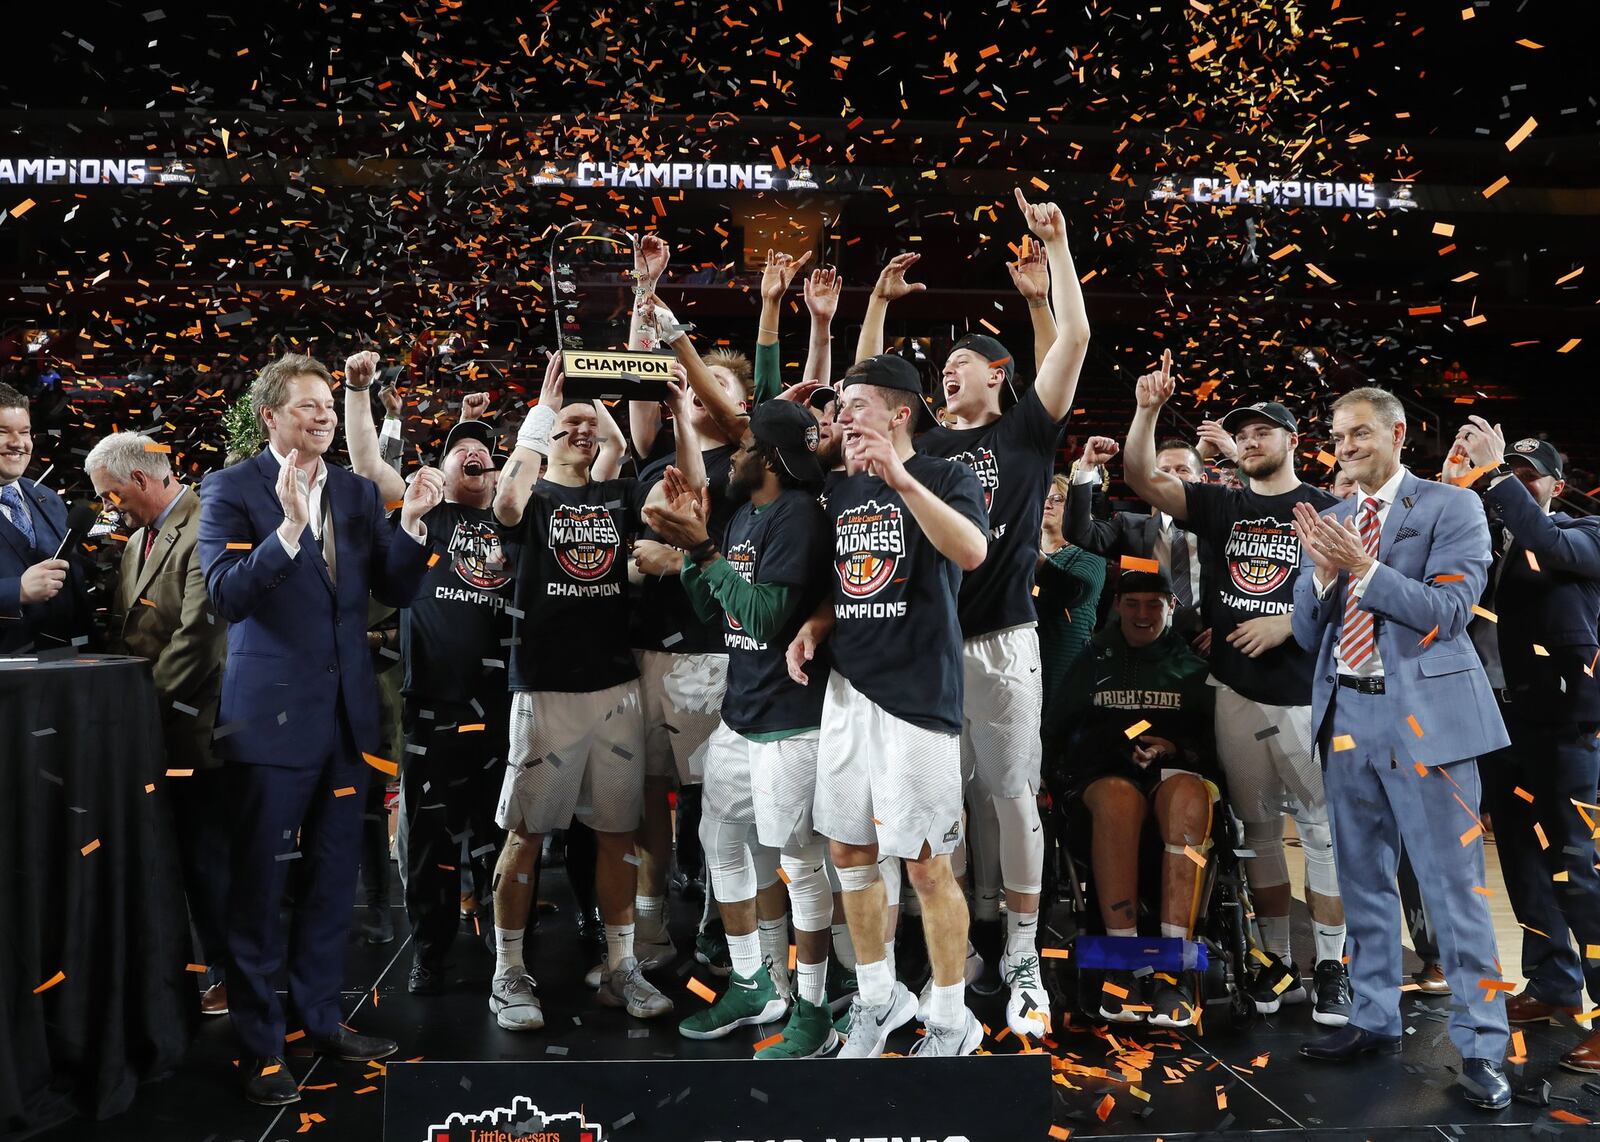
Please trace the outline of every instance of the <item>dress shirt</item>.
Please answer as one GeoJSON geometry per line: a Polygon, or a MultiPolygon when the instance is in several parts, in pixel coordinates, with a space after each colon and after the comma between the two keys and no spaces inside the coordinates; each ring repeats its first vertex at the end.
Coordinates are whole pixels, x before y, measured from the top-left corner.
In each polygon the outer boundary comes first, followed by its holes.
{"type": "MultiPolygon", "coordinates": [[[[1390,510],[1398,495],[1398,489],[1408,470],[1402,464],[1377,492],[1369,493],[1359,487],[1353,499],[1357,500],[1357,511],[1354,518],[1359,528],[1359,516],[1367,499],[1374,498],[1379,501],[1377,516],[1380,535],[1386,523],[1390,510]]],[[[1341,648],[1336,646],[1335,659],[1338,673],[1363,678],[1385,676],[1376,638],[1371,653],[1359,667],[1350,667],[1344,661],[1341,648]]],[[[1365,573],[1353,583],[1352,591],[1357,598],[1362,597],[1374,574],[1383,554],[1380,541],[1380,550],[1365,573]]],[[[1336,579],[1325,584],[1314,572],[1313,585],[1318,599],[1326,598],[1336,579]]]]}

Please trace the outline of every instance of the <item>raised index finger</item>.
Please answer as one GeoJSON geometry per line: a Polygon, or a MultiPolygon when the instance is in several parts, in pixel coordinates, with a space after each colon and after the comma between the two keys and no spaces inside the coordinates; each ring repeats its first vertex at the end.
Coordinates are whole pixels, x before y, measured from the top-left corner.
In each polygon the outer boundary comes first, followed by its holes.
{"type": "Polygon", "coordinates": [[[1170,349],[1164,349],[1162,355],[1160,369],[1161,378],[1164,383],[1170,381],[1170,377],[1172,362],[1172,357],[1170,349]]]}
{"type": "Polygon", "coordinates": [[[1015,198],[1020,208],[1025,212],[1030,211],[1030,204],[1026,198],[1021,187],[1017,185],[1014,189],[1015,198]]]}

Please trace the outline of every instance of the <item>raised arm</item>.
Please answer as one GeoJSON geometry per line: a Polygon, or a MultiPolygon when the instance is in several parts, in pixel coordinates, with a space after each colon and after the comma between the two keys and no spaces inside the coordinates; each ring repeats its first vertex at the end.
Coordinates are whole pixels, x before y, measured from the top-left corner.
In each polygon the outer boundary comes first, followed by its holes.
{"type": "MultiPolygon", "coordinates": [[[[670,311],[653,296],[650,300],[656,309],[658,328],[663,329],[663,340],[672,350],[686,375],[688,385],[730,440],[741,439],[746,427],[748,413],[731,399],[706,366],[685,329],[679,326],[670,311]]],[[[660,406],[652,405],[656,426],[660,421],[660,406]]],[[[636,437],[633,444],[641,457],[647,456],[636,437]]],[[[630,418],[634,415],[632,410],[643,402],[631,402],[630,418]]]]}
{"type": "Polygon", "coordinates": [[[1050,274],[1047,256],[1042,245],[1025,236],[1018,260],[1006,263],[1013,284],[1028,305],[1034,338],[1034,369],[1037,373],[1057,335],[1056,325],[1050,307],[1050,274]]]}
{"type": "Polygon", "coordinates": [[[403,499],[406,488],[405,481],[394,468],[383,460],[379,438],[372,416],[369,392],[379,361],[378,355],[371,351],[361,351],[347,358],[344,368],[344,389],[345,399],[344,430],[352,470],[377,484],[385,504],[403,499]]]}
{"type": "Polygon", "coordinates": [[[701,449],[702,445],[692,421],[692,392],[679,378],[680,382],[671,386],[677,478],[657,482],[646,497],[645,506],[661,505],[676,496],[679,483],[685,489],[698,493],[707,487],[708,482],[701,449]]]}
{"type": "MultiPolygon", "coordinates": [[[[646,235],[635,248],[635,300],[631,319],[628,347],[632,351],[652,347],[646,328],[654,318],[655,296],[659,282],[668,265],[670,249],[657,235],[646,235]]],[[[650,455],[660,426],[660,410],[658,402],[632,401],[627,409],[632,442],[638,456],[643,457],[650,455]]]]}
{"type": "Polygon", "coordinates": [[[813,271],[804,282],[804,298],[810,317],[810,334],[807,359],[801,381],[815,381],[825,386],[831,378],[832,359],[831,328],[842,288],[842,278],[835,268],[822,267],[813,271]]]}
{"type": "Polygon", "coordinates": [[[925,290],[925,283],[907,283],[904,274],[920,260],[920,254],[907,253],[894,256],[881,271],[868,302],[856,350],[855,361],[859,362],[883,352],[885,320],[889,303],[910,293],[925,290]]]}
{"type": "Polygon", "coordinates": [[[518,434],[516,445],[497,482],[493,508],[498,522],[509,527],[519,526],[550,445],[549,438],[562,400],[564,377],[559,351],[549,356],[545,377],[536,404],[529,412],[518,434]]]}
{"type": "Polygon", "coordinates": [[[1052,296],[1058,331],[1047,353],[1039,360],[1034,390],[1053,419],[1060,421],[1070,414],[1090,337],[1090,331],[1081,288],[1068,244],[1064,216],[1055,203],[1029,204],[1019,187],[1015,197],[1025,213],[1030,230],[1044,245],[1049,265],[1052,296]]]}
{"type": "Polygon", "coordinates": [[[612,415],[605,401],[597,399],[593,403],[598,422],[599,446],[595,459],[591,467],[591,478],[598,482],[614,479],[620,472],[628,451],[628,441],[612,415]]]}
{"type": "Polygon", "coordinates": [[[1187,495],[1184,483],[1172,475],[1159,471],[1156,466],[1155,425],[1161,409],[1173,393],[1175,384],[1171,375],[1171,352],[1164,349],[1159,370],[1139,378],[1136,389],[1137,408],[1127,439],[1124,457],[1124,477],[1138,496],[1153,507],[1179,520],[1187,520],[1187,495]]]}

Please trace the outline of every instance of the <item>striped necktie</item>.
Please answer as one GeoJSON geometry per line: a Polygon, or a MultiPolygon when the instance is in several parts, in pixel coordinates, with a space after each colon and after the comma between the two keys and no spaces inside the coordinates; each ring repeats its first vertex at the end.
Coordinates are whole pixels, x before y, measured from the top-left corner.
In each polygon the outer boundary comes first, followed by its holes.
{"type": "MultiPolygon", "coordinates": [[[[1355,669],[1366,663],[1375,650],[1375,626],[1372,612],[1361,609],[1354,590],[1355,579],[1351,576],[1347,582],[1342,631],[1340,638],[1340,655],[1346,666],[1355,669]]],[[[1379,515],[1380,501],[1374,497],[1366,497],[1358,512],[1359,531],[1366,553],[1375,560],[1378,556],[1380,532],[1379,515]]]]}

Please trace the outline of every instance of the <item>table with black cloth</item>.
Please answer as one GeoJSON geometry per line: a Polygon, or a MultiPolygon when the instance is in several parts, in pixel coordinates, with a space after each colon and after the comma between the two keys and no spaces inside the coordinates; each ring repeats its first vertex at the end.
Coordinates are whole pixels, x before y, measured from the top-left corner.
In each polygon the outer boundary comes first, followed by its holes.
{"type": "Polygon", "coordinates": [[[148,662],[137,658],[95,655],[34,661],[0,658],[0,988],[0,1138],[30,1133],[78,1113],[102,1119],[127,1109],[140,1083],[173,1072],[183,1056],[197,1021],[195,978],[186,972],[191,949],[177,848],[164,791],[177,777],[166,776],[156,696],[148,662]]]}

